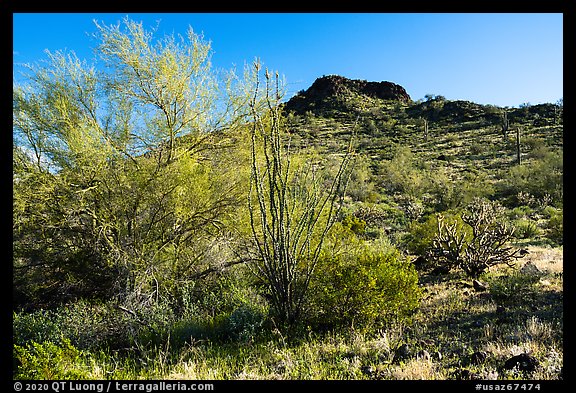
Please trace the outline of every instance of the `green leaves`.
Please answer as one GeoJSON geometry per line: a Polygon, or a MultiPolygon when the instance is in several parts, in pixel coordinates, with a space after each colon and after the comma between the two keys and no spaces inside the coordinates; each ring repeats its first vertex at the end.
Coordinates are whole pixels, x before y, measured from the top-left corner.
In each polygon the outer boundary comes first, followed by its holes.
{"type": "MultiPolygon", "coordinates": [[[[420,297],[417,273],[407,259],[402,257],[397,249],[391,246],[376,246],[365,243],[345,241],[342,248],[334,248],[332,252],[325,252],[316,269],[314,278],[311,282],[311,293],[309,298],[308,315],[312,323],[331,327],[352,326],[360,330],[384,323],[389,318],[402,318],[418,306],[420,297]]],[[[337,233],[349,230],[335,226],[337,233]]]]}
{"type": "Polygon", "coordinates": [[[226,232],[224,223],[239,204],[241,184],[247,177],[234,178],[233,168],[241,154],[235,155],[242,147],[227,142],[237,132],[237,128],[222,129],[243,124],[247,97],[238,80],[213,70],[210,63],[211,45],[190,29],[185,36],[156,37],[154,29],[147,31],[141,24],[127,19],[113,27],[96,23],[97,62],[92,65],[77,58],[74,53],[48,52],[46,64],[29,66],[26,82],[14,85],[13,102],[15,154],[14,169],[14,264],[18,272],[14,280],[24,299],[36,304],[41,299],[56,301],[92,293],[107,297],[116,296],[144,303],[167,296],[179,285],[186,285],[195,274],[223,261],[218,257],[208,260],[204,256],[219,243],[221,249],[226,242],[216,240],[226,232]]]}

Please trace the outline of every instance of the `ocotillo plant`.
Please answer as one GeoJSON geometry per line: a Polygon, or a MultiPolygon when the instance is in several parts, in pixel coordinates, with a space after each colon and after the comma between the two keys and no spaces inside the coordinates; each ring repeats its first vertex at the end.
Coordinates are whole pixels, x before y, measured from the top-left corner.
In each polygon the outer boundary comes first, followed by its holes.
{"type": "Polygon", "coordinates": [[[313,273],[319,259],[324,239],[335,221],[349,177],[348,168],[352,154],[350,143],[335,176],[331,177],[315,160],[307,160],[299,165],[296,158],[286,146],[286,136],[281,119],[278,75],[276,73],[275,86],[267,69],[263,104],[268,108],[264,116],[255,110],[257,104],[260,64],[255,62],[256,88],[251,104],[253,121],[251,134],[252,158],[250,186],[248,202],[256,262],[251,266],[254,273],[267,289],[274,315],[283,327],[292,327],[299,318],[313,273]]]}

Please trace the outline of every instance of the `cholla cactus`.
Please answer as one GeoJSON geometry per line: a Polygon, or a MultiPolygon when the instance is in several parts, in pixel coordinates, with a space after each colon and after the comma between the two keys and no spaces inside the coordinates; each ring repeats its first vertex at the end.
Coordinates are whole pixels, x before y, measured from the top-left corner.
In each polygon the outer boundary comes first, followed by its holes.
{"type": "Polygon", "coordinates": [[[459,228],[457,221],[449,224],[445,221],[445,217],[441,214],[438,214],[437,219],[437,233],[432,243],[432,248],[428,251],[428,258],[437,264],[450,269],[460,266],[462,262],[462,258],[466,245],[465,236],[466,238],[466,233],[459,228]]]}
{"type": "Polygon", "coordinates": [[[447,224],[441,214],[438,218],[438,232],[435,237],[429,255],[433,261],[449,268],[459,267],[465,271],[468,276],[476,278],[492,266],[503,264],[511,266],[513,261],[519,257],[519,249],[515,249],[507,245],[514,233],[514,229],[503,222],[503,207],[496,203],[476,197],[467,207],[466,211],[461,217],[464,224],[469,230],[468,235],[463,227],[459,228],[456,223],[447,224]]]}

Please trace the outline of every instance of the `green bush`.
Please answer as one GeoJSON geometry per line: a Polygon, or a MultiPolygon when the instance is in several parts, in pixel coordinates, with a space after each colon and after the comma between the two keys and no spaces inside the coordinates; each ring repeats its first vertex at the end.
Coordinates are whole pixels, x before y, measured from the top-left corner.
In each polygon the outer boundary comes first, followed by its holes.
{"type": "Polygon", "coordinates": [[[487,275],[485,279],[489,286],[490,293],[495,301],[506,304],[528,304],[525,302],[530,301],[531,296],[535,291],[535,285],[539,282],[539,277],[535,275],[524,274],[519,271],[515,271],[508,274],[493,276],[495,275],[487,275]]]}
{"type": "MultiPolygon", "coordinates": [[[[374,189],[374,184],[371,180],[371,176],[370,161],[368,157],[361,155],[356,158],[353,168],[350,174],[350,178],[346,192],[353,200],[360,201],[366,201],[369,199],[373,199],[378,196],[374,189]]],[[[369,144],[373,143],[371,140],[369,144]]]]}
{"type": "Polygon", "coordinates": [[[178,345],[194,340],[231,341],[249,342],[257,339],[260,334],[264,332],[265,326],[268,316],[269,307],[265,300],[259,293],[259,288],[245,278],[249,275],[230,273],[226,276],[219,279],[210,286],[206,285],[202,287],[202,293],[197,298],[196,302],[187,307],[189,311],[181,315],[170,328],[170,334],[173,344],[178,345]]]}
{"type": "MultiPolygon", "coordinates": [[[[409,226],[408,231],[403,240],[407,250],[414,255],[424,256],[431,246],[438,230],[438,220],[436,214],[429,214],[422,222],[418,221],[412,221],[409,226]]],[[[450,223],[458,222],[461,228],[463,224],[461,219],[455,211],[447,211],[442,213],[446,221],[450,223]]]]}
{"type": "Polygon", "coordinates": [[[413,154],[407,146],[400,146],[395,149],[393,158],[389,161],[383,161],[379,163],[377,172],[379,181],[379,185],[389,192],[395,192],[415,197],[421,196],[425,189],[426,185],[426,174],[419,168],[419,164],[416,160],[413,154]]]}
{"type": "Polygon", "coordinates": [[[541,232],[537,225],[534,221],[526,219],[520,219],[513,223],[515,229],[514,236],[519,239],[530,239],[539,236],[541,232]]]}
{"type": "Polygon", "coordinates": [[[74,346],[80,349],[110,348],[114,349],[128,346],[132,344],[135,337],[142,332],[143,326],[127,314],[115,308],[110,304],[94,304],[84,301],[77,302],[51,310],[40,310],[32,312],[19,312],[13,314],[13,333],[14,343],[21,346],[31,341],[39,343],[60,343],[62,337],[68,338],[74,346]]]}
{"type": "Polygon", "coordinates": [[[492,181],[486,173],[481,172],[481,173],[465,173],[463,179],[455,183],[454,187],[457,201],[457,206],[463,206],[470,203],[476,198],[487,198],[489,199],[494,195],[495,191],[492,181]]]}
{"type": "Polygon", "coordinates": [[[23,346],[15,344],[13,349],[14,365],[14,379],[37,380],[49,380],[88,379],[82,352],[72,345],[69,339],[62,338],[58,344],[49,341],[42,343],[31,341],[23,346]]]}
{"type": "Polygon", "coordinates": [[[62,335],[62,326],[55,312],[47,310],[41,310],[30,313],[20,312],[13,313],[13,340],[14,344],[22,346],[29,342],[50,342],[55,343],[59,342],[62,335]]]}
{"type": "Polygon", "coordinates": [[[223,332],[225,337],[235,341],[247,342],[255,340],[262,331],[267,315],[267,314],[265,309],[254,304],[245,303],[236,308],[225,320],[223,327],[223,332]]]}
{"type": "Polygon", "coordinates": [[[455,183],[445,171],[440,170],[438,171],[431,171],[425,174],[427,178],[426,183],[427,191],[431,199],[428,204],[433,207],[434,211],[438,212],[458,207],[461,204],[462,196],[459,192],[457,183],[455,183]]]}
{"type": "MultiPolygon", "coordinates": [[[[521,193],[530,195],[537,200],[549,199],[554,206],[561,206],[563,197],[563,162],[562,153],[557,151],[549,151],[543,158],[530,160],[521,165],[515,165],[503,174],[500,186],[502,193],[513,198],[521,193]]],[[[525,205],[524,201],[517,201],[518,204],[525,205]]]]}
{"type": "Polygon", "coordinates": [[[507,216],[511,219],[518,219],[530,217],[534,212],[534,210],[529,206],[528,206],[522,205],[524,206],[519,206],[514,208],[508,212],[507,216]]]}
{"type": "Polygon", "coordinates": [[[382,324],[390,317],[400,318],[407,315],[418,306],[420,295],[417,272],[407,258],[402,257],[397,249],[391,246],[383,247],[370,246],[364,243],[355,243],[336,253],[326,253],[320,260],[311,283],[308,311],[308,321],[313,325],[329,328],[351,326],[359,329],[363,329],[382,324]]]}
{"type": "Polygon", "coordinates": [[[548,215],[548,219],[546,223],[547,234],[546,236],[550,239],[559,244],[563,243],[563,209],[556,209],[551,207],[547,207],[543,212],[548,215]]]}
{"type": "Polygon", "coordinates": [[[483,153],[485,149],[484,145],[476,142],[470,145],[470,149],[469,150],[471,155],[478,155],[483,153]]]}
{"type": "Polygon", "coordinates": [[[363,220],[356,217],[352,215],[347,215],[342,221],[342,225],[347,228],[349,229],[357,235],[361,236],[365,234],[366,228],[366,222],[363,220]]]}

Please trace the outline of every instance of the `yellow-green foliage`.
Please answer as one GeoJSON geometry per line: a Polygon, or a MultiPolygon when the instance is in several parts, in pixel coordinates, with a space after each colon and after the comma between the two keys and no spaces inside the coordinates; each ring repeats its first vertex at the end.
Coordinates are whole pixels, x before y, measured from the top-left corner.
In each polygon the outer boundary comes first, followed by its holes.
{"type": "Polygon", "coordinates": [[[311,289],[309,314],[313,324],[317,323],[325,327],[346,326],[353,326],[360,329],[384,323],[388,317],[403,317],[417,307],[420,295],[417,273],[407,259],[401,256],[400,252],[393,246],[377,246],[355,240],[355,235],[346,227],[338,224],[333,228],[332,236],[338,239],[324,254],[317,266],[311,289]]]}
{"type": "Polygon", "coordinates": [[[509,169],[506,174],[502,186],[505,191],[512,195],[516,195],[520,192],[528,193],[540,199],[547,194],[551,197],[554,205],[561,206],[563,195],[563,168],[562,151],[549,150],[541,159],[528,161],[524,164],[515,166],[509,169]]]}
{"type": "Polygon", "coordinates": [[[562,244],[563,240],[563,210],[550,207],[544,210],[546,215],[547,213],[549,217],[546,223],[546,227],[548,230],[548,237],[553,240],[561,244],[562,244]]]}
{"type": "Polygon", "coordinates": [[[41,343],[32,341],[24,346],[14,345],[13,353],[14,361],[19,365],[13,379],[32,379],[36,380],[63,379],[87,379],[86,372],[83,368],[82,352],[73,346],[68,339],[63,338],[60,345],[49,341],[41,343]]]}
{"type": "Polygon", "coordinates": [[[14,280],[19,302],[41,303],[58,302],[60,292],[69,297],[96,296],[107,298],[117,295],[125,299],[129,291],[153,299],[172,296],[176,287],[189,284],[191,276],[209,267],[204,255],[221,252],[223,242],[215,241],[228,223],[241,221],[232,216],[245,204],[241,194],[249,175],[234,168],[242,165],[247,156],[243,137],[236,132],[245,121],[240,108],[246,105],[243,83],[233,75],[212,71],[210,60],[211,46],[190,29],[185,37],[167,36],[157,41],[141,24],[127,19],[115,26],[96,25],[99,44],[96,49],[107,70],[106,75],[96,73],[96,67],[63,52],[49,53],[45,66],[30,66],[27,84],[15,84],[13,98],[15,167],[14,208],[14,266],[19,270],[14,280]]]}
{"type": "MultiPolygon", "coordinates": [[[[431,247],[438,230],[438,218],[436,214],[429,214],[423,222],[416,221],[412,221],[409,226],[409,231],[404,240],[408,249],[412,254],[419,255],[424,255],[429,248],[431,247]]],[[[445,222],[449,225],[456,223],[458,232],[459,234],[466,230],[463,222],[460,216],[453,210],[442,212],[445,222]]],[[[471,236],[468,230],[465,236],[468,240],[471,236]]]]}
{"type": "Polygon", "coordinates": [[[417,167],[414,156],[409,147],[403,146],[399,146],[395,151],[394,157],[389,161],[385,161],[380,163],[379,173],[382,185],[387,191],[398,192],[412,196],[420,196],[426,187],[427,179],[424,172],[417,167]]]}

